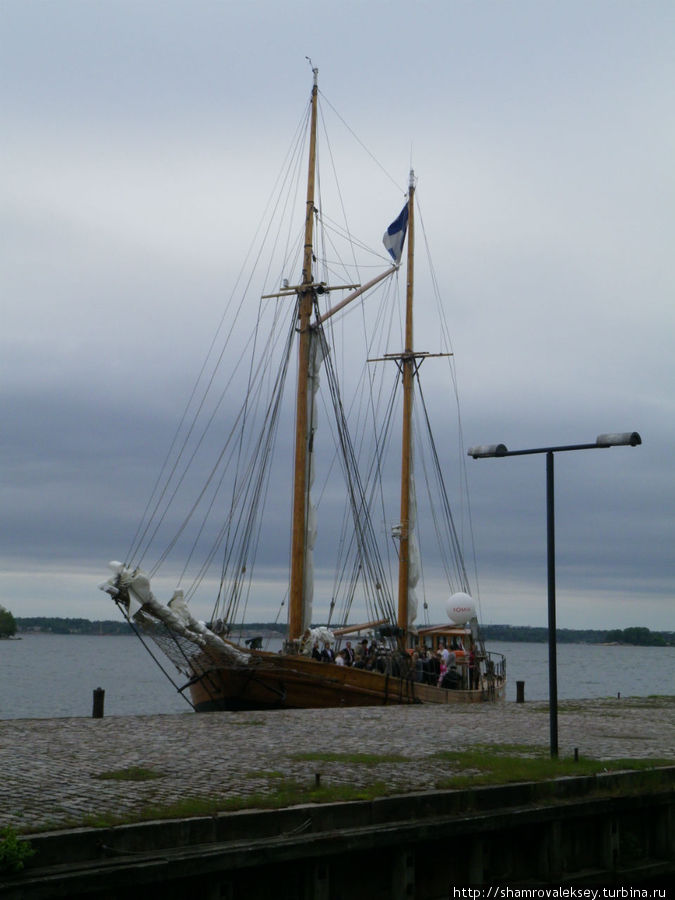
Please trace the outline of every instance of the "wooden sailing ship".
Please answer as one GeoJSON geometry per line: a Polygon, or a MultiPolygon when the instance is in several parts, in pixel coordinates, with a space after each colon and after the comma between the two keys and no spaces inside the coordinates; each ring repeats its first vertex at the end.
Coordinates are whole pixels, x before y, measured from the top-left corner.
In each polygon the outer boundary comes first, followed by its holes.
{"type": "MultiPolygon", "coordinates": [[[[309,142],[300,283],[262,296],[266,302],[294,301],[293,331],[297,332],[297,369],[287,638],[280,653],[262,649],[255,641],[237,640],[233,633],[233,609],[243,593],[252,553],[250,542],[238,556],[232,549],[241,523],[261,522],[261,512],[230,514],[218,537],[233,574],[229,587],[221,575],[219,601],[208,624],[193,617],[183,590],[177,590],[166,606],[153,595],[148,575],[131,554],[124,563],[112,563],[113,575],[101,588],[110,594],[144,642],[151,638],[187,680],[177,685],[197,711],[244,709],[305,708],[494,700],[503,696],[506,681],[503,659],[484,650],[462,562],[459,590],[449,602],[462,610],[448,626],[417,626],[411,604],[419,569],[416,541],[416,501],[413,472],[413,395],[419,367],[430,354],[414,350],[413,319],[415,228],[415,178],[411,171],[405,207],[384,238],[394,264],[365,284],[331,285],[317,276],[315,243],[317,163],[317,72],[316,68],[309,106],[309,142]],[[404,350],[385,354],[369,362],[393,361],[398,370],[402,396],[399,518],[393,530],[397,545],[397,601],[387,589],[387,569],[377,559],[375,529],[372,522],[372,491],[364,483],[331,369],[328,379],[342,418],[336,428],[347,460],[344,464],[352,512],[348,541],[354,552],[353,572],[371,580],[364,592],[372,599],[371,617],[351,626],[346,620],[316,628],[312,625],[312,548],[314,541],[314,512],[311,499],[316,422],[315,397],[321,363],[331,355],[325,330],[334,317],[398,271],[407,238],[404,350]],[[370,651],[358,660],[345,653],[345,665],[315,659],[315,647],[340,651],[346,641],[366,641],[370,651]],[[440,669],[450,653],[454,680],[449,688],[440,669]],[[348,291],[347,297],[324,309],[319,306],[337,290],[348,291]]],[[[243,489],[238,475],[231,494],[257,499],[267,478],[254,464],[268,439],[260,437],[248,445],[254,489],[243,489]]],[[[276,400],[265,407],[265,421],[280,417],[276,400]]],[[[146,522],[137,547],[153,528],[146,522]]],[[[162,517],[160,500],[153,507],[158,518],[162,517]]],[[[172,494],[164,488],[160,499],[172,494]]]]}

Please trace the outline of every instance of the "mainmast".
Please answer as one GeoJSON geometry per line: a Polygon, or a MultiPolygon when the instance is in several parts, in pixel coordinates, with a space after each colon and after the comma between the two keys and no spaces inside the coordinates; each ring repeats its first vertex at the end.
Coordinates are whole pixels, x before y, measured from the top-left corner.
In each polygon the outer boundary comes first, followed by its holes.
{"type": "MultiPolygon", "coordinates": [[[[402,446],[401,457],[401,485],[398,608],[397,624],[403,635],[407,632],[411,534],[412,427],[413,389],[413,379],[415,367],[415,356],[413,346],[413,296],[414,274],[414,196],[415,188],[414,173],[411,169],[409,180],[408,203],[406,301],[405,346],[400,362],[402,370],[403,396],[402,446]]],[[[399,639],[400,646],[405,647],[405,636],[399,639]]]]}
{"type": "Polygon", "coordinates": [[[309,498],[308,459],[308,377],[310,346],[310,321],[316,294],[312,271],[313,253],[314,195],[315,182],[318,80],[318,68],[313,68],[314,81],[311,98],[311,112],[310,135],[302,282],[298,290],[299,303],[298,316],[298,327],[299,337],[294,478],[290,588],[289,593],[289,639],[293,640],[300,636],[305,626],[303,612],[306,559],[306,535],[309,498]]]}

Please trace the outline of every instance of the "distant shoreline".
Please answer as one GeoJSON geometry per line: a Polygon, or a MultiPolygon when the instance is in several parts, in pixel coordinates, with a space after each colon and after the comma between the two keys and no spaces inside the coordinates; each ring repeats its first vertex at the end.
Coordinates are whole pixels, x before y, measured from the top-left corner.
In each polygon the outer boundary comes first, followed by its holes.
{"type": "MultiPolygon", "coordinates": [[[[132,635],[133,631],[125,620],[112,620],[94,621],[83,619],[52,617],[15,617],[17,635],[34,633],[49,634],[101,636],[132,635]]],[[[641,626],[623,629],[594,630],[590,629],[557,629],[556,637],[557,643],[583,643],[601,645],[657,646],[675,646],[675,632],[652,631],[641,626]]],[[[485,641],[544,643],[548,640],[548,628],[535,626],[483,625],[480,632],[485,641]]],[[[249,623],[241,632],[245,639],[259,635],[265,639],[276,638],[283,639],[287,632],[286,626],[275,623],[249,623]]]]}

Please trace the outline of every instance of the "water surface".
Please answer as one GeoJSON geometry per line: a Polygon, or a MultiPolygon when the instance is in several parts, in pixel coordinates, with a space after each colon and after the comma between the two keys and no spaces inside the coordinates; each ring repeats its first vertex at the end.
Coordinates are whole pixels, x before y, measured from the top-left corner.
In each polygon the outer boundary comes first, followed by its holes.
{"type": "MultiPolygon", "coordinates": [[[[191,708],[157,666],[135,636],[96,636],[29,634],[16,641],[0,641],[0,719],[91,716],[93,692],[99,686],[105,690],[105,715],[157,714],[191,712],[191,708]]],[[[617,696],[647,696],[651,694],[672,694],[675,683],[675,648],[558,644],[558,695],[560,700],[617,696]]],[[[525,681],[525,700],[545,700],[548,696],[548,644],[492,642],[486,648],[506,654],[508,679],[507,700],[515,700],[517,680],[525,681]]],[[[162,658],[163,663],[178,685],[184,684],[185,678],[162,658]]],[[[278,649],[278,640],[268,649],[278,649]]]]}

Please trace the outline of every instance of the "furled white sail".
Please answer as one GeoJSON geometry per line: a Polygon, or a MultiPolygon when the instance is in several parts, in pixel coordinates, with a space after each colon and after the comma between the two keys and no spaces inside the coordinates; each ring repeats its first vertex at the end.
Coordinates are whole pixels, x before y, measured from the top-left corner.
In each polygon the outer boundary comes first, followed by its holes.
{"type": "Polygon", "coordinates": [[[194,618],[191,614],[181,592],[175,592],[169,606],[165,606],[157,600],[151,590],[149,578],[140,570],[131,570],[119,563],[110,563],[115,575],[99,586],[102,590],[121,600],[126,609],[127,619],[132,620],[135,616],[146,614],[166,625],[173,632],[180,635],[205,650],[212,650],[232,664],[246,664],[249,660],[249,656],[231,644],[224,641],[210,630],[205,623],[194,618]]]}
{"type": "Polygon", "coordinates": [[[417,513],[416,492],[414,475],[411,471],[410,481],[408,531],[408,587],[407,596],[408,627],[412,626],[417,617],[418,603],[416,589],[420,576],[421,562],[417,532],[417,513]]]}
{"type": "Polygon", "coordinates": [[[317,522],[316,509],[312,503],[311,492],[315,473],[313,448],[314,436],[318,426],[318,417],[316,397],[320,382],[320,371],[324,358],[324,347],[318,333],[313,330],[310,334],[308,385],[307,389],[308,423],[307,438],[308,442],[307,465],[307,484],[308,498],[306,520],[305,562],[304,571],[302,628],[303,632],[311,626],[314,582],[313,551],[317,534],[317,522]]]}

